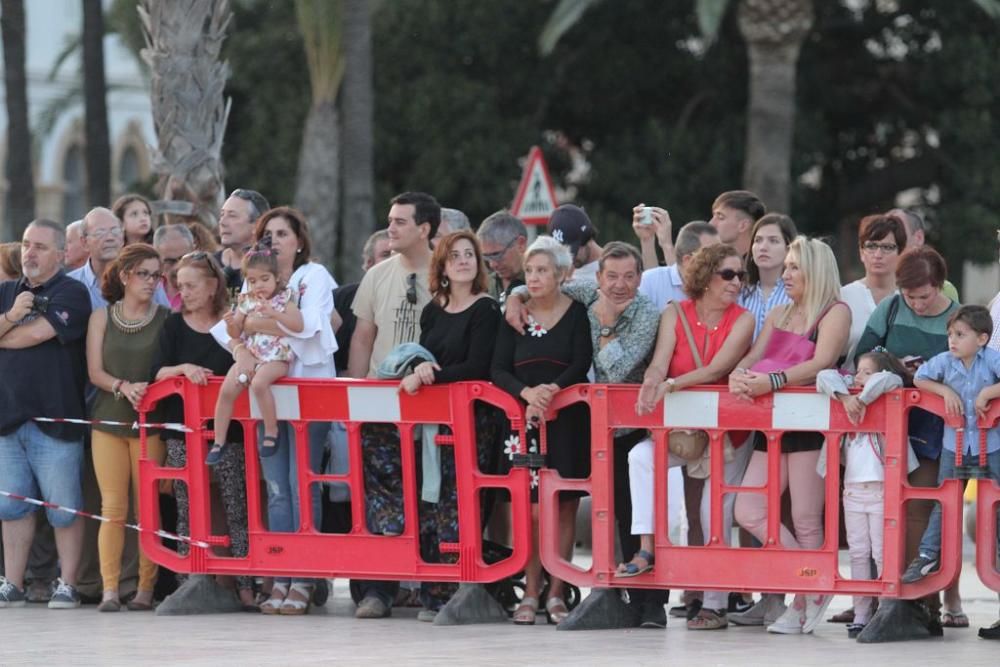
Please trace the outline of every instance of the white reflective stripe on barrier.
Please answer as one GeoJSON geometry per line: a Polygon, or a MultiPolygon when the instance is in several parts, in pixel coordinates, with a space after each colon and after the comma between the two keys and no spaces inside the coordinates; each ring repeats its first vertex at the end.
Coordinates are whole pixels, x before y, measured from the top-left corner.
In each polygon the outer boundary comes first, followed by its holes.
{"type": "Polygon", "coordinates": [[[664,413],[663,418],[663,424],[668,427],[691,428],[718,428],[719,416],[719,392],[680,391],[667,394],[663,402],[664,413]]]}
{"type": "Polygon", "coordinates": [[[386,386],[372,387],[350,386],[347,389],[348,393],[349,415],[351,421],[386,422],[396,422],[401,421],[401,413],[398,386],[386,386]]]}
{"type": "Polygon", "coordinates": [[[785,430],[796,430],[825,431],[830,429],[830,398],[823,394],[798,394],[775,392],[773,397],[772,427],[776,429],[785,430]]]}
{"type": "MultiPolygon", "coordinates": [[[[299,392],[297,386],[279,385],[272,385],[271,392],[274,397],[277,419],[280,420],[296,420],[300,419],[299,392]]],[[[262,419],[259,407],[252,392],[248,392],[250,400],[250,407],[251,417],[255,419],[262,419]]]]}

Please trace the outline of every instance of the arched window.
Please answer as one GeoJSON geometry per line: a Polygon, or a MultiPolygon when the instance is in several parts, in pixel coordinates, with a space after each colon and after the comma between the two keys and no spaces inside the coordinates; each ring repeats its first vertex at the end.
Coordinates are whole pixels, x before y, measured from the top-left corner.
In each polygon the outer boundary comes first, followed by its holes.
{"type": "Polygon", "coordinates": [[[138,153],[133,146],[128,146],[122,153],[120,160],[119,167],[118,181],[121,187],[124,192],[130,192],[135,190],[137,185],[142,178],[140,170],[140,161],[138,153]]]}
{"type": "Polygon", "coordinates": [[[68,149],[65,155],[63,165],[63,219],[71,221],[83,218],[86,212],[85,195],[86,182],[84,157],[82,149],[78,143],[68,149]]]}

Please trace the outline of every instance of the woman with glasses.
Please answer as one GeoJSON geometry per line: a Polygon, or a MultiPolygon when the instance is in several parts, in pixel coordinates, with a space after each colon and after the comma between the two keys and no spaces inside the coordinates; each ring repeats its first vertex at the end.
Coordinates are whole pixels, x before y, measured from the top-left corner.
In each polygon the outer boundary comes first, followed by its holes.
{"type": "Polygon", "coordinates": [[[112,212],[122,222],[124,234],[124,245],[139,243],[152,244],[154,233],[152,213],[149,201],[140,195],[136,194],[125,194],[117,199],[112,206],[112,212]]]}
{"type": "MultiPolygon", "coordinates": [[[[799,236],[788,248],[782,279],[791,302],[771,311],[756,342],[729,377],[730,392],[747,402],[789,386],[812,385],[819,370],[835,367],[847,344],[851,321],[850,309],[839,300],[840,286],[839,272],[833,250],[822,241],[799,236]]],[[[822,545],[825,484],[815,469],[825,437],[818,432],[786,432],[773,446],[780,446],[781,494],[787,488],[790,493],[794,535],[782,525],[780,531],[781,544],[787,548],[815,549],[822,545]]],[[[811,633],[831,600],[829,595],[797,595],[789,608],[767,628],[769,632],[788,634],[811,633]]],[[[736,497],[735,514],[736,521],[761,542],[767,542],[767,511],[780,512],[780,507],[767,508],[766,497],[758,493],[740,493],[736,497]]],[[[768,439],[759,433],[741,486],[758,487],[767,485],[768,439]]]]}
{"type": "MultiPolygon", "coordinates": [[[[229,302],[227,285],[222,269],[212,256],[201,250],[182,256],[176,267],[176,285],[181,298],[181,309],[167,318],[160,333],[157,349],[153,359],[152,370],[156,381],[182,375],[194,383],[204,386],[210,376],[225,376],[234,362],[232,356],[216,343],[210,331],[226,314],[229,302]]],[[[223,504],[232,557],[245,557],[248,552],[245,464],[242,428],[235,422],[227,431],[225,438],[229,445],[214,471],[223,504]]],[[[185,434],[174,431],[162,431],[162,437],[166,447],[166,466],[180,468],[186,466],[187,452],[185,434]]],[[[177,480],[172,486],[177,505],[177,532],[182,535],[189,534],[189,501],[187,485],[177,480]]],[[[160,403],[160,418],[167,422],[180,423],[184,422],[184,407],[179,396],[171,396],[160,403]]],[[[237,591],[245,611],[258,611],[252,588],[253,578],[248,576],[236,577],[237,591]]],[[[178,552],[187,555],[190,546],[180,542],[178,552]]]]}
{"type": "MultiPolygon", "coordinates": [[[[689,299],[668,306],[662,314],[653,359],[646,371],[636,407],[637,415],[649,414],[667,394],[692,386],[714,383],[727,376],[750,347],[754,329],[754,316],[737,303],[746,277],[738,251],[729,245],[714,245],[700,249],[687,259],[683,271],[683,286],[689,299]]],[[[640,549],[630,562],[621,564],[618,569],[618,577],[638,576],[654,567],[653,523],[654,519],[654,450],[652,441],[647,439],[635,446],[628,454],[630,484],[632,499],[632,534],[640,536],[640,549]]],[[[728,592],[705,592],[702,608],[687,624],[690,630],[720,629],[727,626],[728,592]]],[[[731,441],[737,453],[724,467],[725,484],[738,485],[746,466],[750,450],[745,435],[731,441]]],[[[723,505],[723,539],[727,544],[732,524],[731,494],[723,505]]],[[[702,526],[709,527],[710,494],[703,494],[700,512],[702,526]]]]}
{"type": "MultiPolygon", "coordinates": [[[[337,348],[331,321],[334,308],[332,293],[337,284],[324,266],[310,260],[311,241],[307,222],[299,211],[288,207],[277,207],[265,212],[256,223],[254,237],[256,244],[269,245],[276,258],[280,282],[288,287],[297,298],[303,324],[301,329],[289,329],[270,316],[247,318],[243,326],[244,335],[258,334],[283,336],[294,354],[287,378],[336,378],[333,354],[337,348]]],[[[259,459],[268,494],[268,530],[276,532],[295,532],[300,530],[299,481],[295,452],[295,446],[307,446],[310,469],[322,473],[322,460],[330,427],[329,423],[311,422],[307,429],[307,443],[297,443],[290,423],[279,422],[277,445],[264,453],[262,432],[258,429],[258,451],[266,454],[259,459]]],[[[300,615],[307,612],[313,588],[313,580],[301,578],[276,578],[270,598],[261,605],[261,611],[268,614],[300,615]]],[[[258,365],[255,357],[238,338],[230,338],[225,331],[225,322],[219,322],[212,334],[230,350],[240,375],[245,375],[249,384],[258,365]]],[[[322,522],[319,484],[310,488],[312,529],[318,531],[322,522]]]]}
{"type": "MultiPolygon", "coordinates": [[[[96,390],[92,418],[102,423],[95,423],[92,432],[92,452],[97,480],[101,495],[102,514],[113,521],[100,524],[98,547],[104,594],[98,610],[104,612],[119,611],[121,606],[118,589],[124,540],[124,522],[129,508],[129,488],[137,481],[140,452],[140,435],[137,429],[112,423],[132,424],[138,419],[136,410],[152,378],[151,369],[159,334],[171,310],[155,304],[153,296],[161,278],[161,261],[156,250],[148,244],[138,243],[125,248],[103,273],[102,294],[110,305],[93,311],[89,322],[86,346],[89,378],[96,390]]],[[[151,610],[158,568],[140,549],[138,592],[127,605],[130,610],[151,610]]],[[[147,433],[148,458],[163,462],[164,448],[158,433],[151,431],[147,433]]]]}
{"type": "Polygon", "coordinates": [[[864,277],[843,286],[841,290],[841,298],[851,310],[852,318],[846,361],[844,367],[848,371],[853,371],[855,350],[871,315],[882,301],[896,292],[895,270],[901,254],[906,244],[906,230],[902,220],[892,214],[865,216],[859,224],[859,255],[865,270],[864,277]]]}

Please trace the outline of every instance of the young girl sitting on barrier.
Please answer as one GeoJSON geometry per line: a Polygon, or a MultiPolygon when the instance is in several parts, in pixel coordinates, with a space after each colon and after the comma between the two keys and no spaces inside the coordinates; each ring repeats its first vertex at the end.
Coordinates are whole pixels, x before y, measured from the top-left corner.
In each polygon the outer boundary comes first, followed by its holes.
{"type": "Polygon", "coordinates": [[[248,373],[237,364],[230,369],[220,389],[214,419],[215,441],[206,457],[206,465],[215,466],[221,459],[227,446],[224,441],[232,415],[234,403],[245,388],[249,388],[258,405],[264,427],[260,456],[269,457],[276,452],[278,428],[275,404],[271,389],[272,384],[287,374],[293,352],[282,336],[260,333],[244,334],[244,323],[247,318],[272,318],[285,327],[295,330],[303,328],[303,319],[291,290],[278,281],[277,255],[271,249],[269,243],[262,243],[246,254],[243,263],[243,272],[246,282],[246,291],[240,295],[235,309],[224,316],[229,337],[241,339],[234,352],[242,346],[249,350],[255,359],[255,367],[248,373]]]}
{"type": "MultiPolygon", "coordinates": [[[[858,431],[845,437],[841,447],[841,461],[845,468],[843,475],[843,499],[844,517],[853,579],[864,580],[871,578],[871,560],[875,561],[877,574],[881,577],[883,562],[884,471],[884,434],[858,431]]],[[[859,356],[856,375],[852,378],[843,376],[834,368],[818,372],[816,383],[817,390],[842,402],[851,424],[859,424],[864,418],[867,406],[884,393],[909,384],[910,376],[903,364],[888,352],[877,350],[859,356]],[[859,394],[850,394],[849,386],[862,389],[859,394]]],[[[854,596],[854,621],[847,626],[848,636],[855,639],[871,618],[873,599],[868,596],[854,596]]],[[[817,465],[817,472],[825,478],[826,470],[825,444],[817,465]]],[[[908,444],[908,472],[920,465],[908,444]]]]}

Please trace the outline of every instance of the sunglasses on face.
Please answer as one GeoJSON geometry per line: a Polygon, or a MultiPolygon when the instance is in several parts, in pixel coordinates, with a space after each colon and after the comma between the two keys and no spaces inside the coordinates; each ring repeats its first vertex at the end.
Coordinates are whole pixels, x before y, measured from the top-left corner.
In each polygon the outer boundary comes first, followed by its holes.
{"type": "Polygon", "coordinates": [[[738,278],[741,283],[746,279],[746,271],[742,270],[724,269],[716,272],[716,275],[720,276],[726,282],[732,281],[734,278],[738,278]]]}
{"type": "Polygon", "coordinates": [[[407,278],[407,285],[406,298],[409,304],[414,305],[417,303],[416,281],[417,277],[417,273],[412,273],[407,278]]]}

